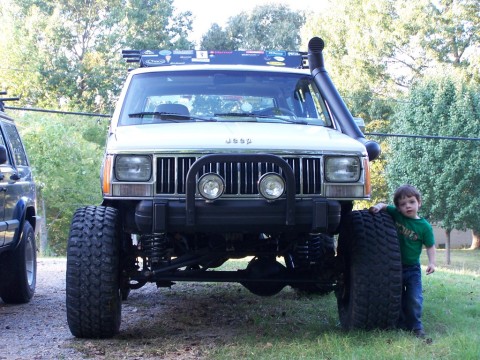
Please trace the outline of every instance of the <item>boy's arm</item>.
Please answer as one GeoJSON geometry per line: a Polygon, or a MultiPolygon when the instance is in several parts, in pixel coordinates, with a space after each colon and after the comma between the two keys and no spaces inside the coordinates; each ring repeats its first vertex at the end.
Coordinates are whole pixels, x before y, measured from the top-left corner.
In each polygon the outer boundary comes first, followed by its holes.
{"type": "Polygon", "coordinates": [[[436,253],[435,249],[435,245],[428,247],[426,249],[428,260],[429,262],[427,267],[426,272],[427,275],[432,274],[435,270],[435,257],[436,253]]]}
{"type": "Polygon", "coordinates": [[[378,213],[378,212],[386,210],[387,206],[387,204],[383,203],[379,203],[369,208],[369,211],[373,213],[378,213]]]}

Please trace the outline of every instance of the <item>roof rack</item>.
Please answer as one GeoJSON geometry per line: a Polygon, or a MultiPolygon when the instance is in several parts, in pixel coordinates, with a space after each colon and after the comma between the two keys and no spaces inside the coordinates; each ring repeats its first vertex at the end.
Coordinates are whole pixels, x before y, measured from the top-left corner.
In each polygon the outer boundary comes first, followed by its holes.
{"type": "Polygon", "coordinates": [[[149,67],[179,65],[200,64],[215,64],[272,66],[294,68],[308,68],[307,53],[294,51],[248,51],[250,50],[222,51],[188,50],[123,50],[122,54],[127,63],[139,63],[140,67],[149,67]]]}
{"type": "MultiPolygon", "coordinates": [[[[4,112],[5,107],[4,102],[7,101],[16,101],[20,99],[19,97],[4,98],[0,97],[0,111],[4,112]]],[[[5,91],[0,91],[0,95],[5,95],[8,93],[5,91]]]]}

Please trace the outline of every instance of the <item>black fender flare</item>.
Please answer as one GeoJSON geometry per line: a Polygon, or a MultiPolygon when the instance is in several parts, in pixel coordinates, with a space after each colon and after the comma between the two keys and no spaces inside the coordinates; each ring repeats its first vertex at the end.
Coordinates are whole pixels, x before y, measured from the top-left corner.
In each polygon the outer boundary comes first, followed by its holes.
{"type": "MultiPolygon", "coordinates": [[[[25,221],[27,221],[28,198],[22,197],[17,203],[14,210],[13,216],[13,220],[17,219],[19,224],[15,231],[13,244],[14,243],[15,245],[13,249],[17,248],[22,240],[22,234],[24,226],[25,221]]],[[[31,224],[34,229],[35,229],[35,224],[31,224]]]]}

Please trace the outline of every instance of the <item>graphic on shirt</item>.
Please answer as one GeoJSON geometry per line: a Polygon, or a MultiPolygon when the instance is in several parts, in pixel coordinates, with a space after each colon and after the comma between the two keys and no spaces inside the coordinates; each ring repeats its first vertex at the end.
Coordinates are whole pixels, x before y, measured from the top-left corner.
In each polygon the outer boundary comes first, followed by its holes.
{"type": "Polygon", "coordinates": [[[413,230],[409,229],[403,224],[396,222],[396,225],[398,234],[399,234],[405,238],[412,241],[418,241],[419,239],[418,235],[413,230]]]}

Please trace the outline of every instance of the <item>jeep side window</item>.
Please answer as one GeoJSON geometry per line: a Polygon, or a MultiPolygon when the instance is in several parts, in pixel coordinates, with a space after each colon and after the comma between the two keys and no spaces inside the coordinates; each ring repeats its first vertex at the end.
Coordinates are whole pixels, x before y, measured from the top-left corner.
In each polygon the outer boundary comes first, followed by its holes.
{"type": "Polygon", "coordinates": [[[28,166],[28,163],[25,151],[16,127],[12,124],[5,123],[4,128],[5,132],[10,141],[12,148],[13,152],[14,160],[17,166],[28,166]]]}

